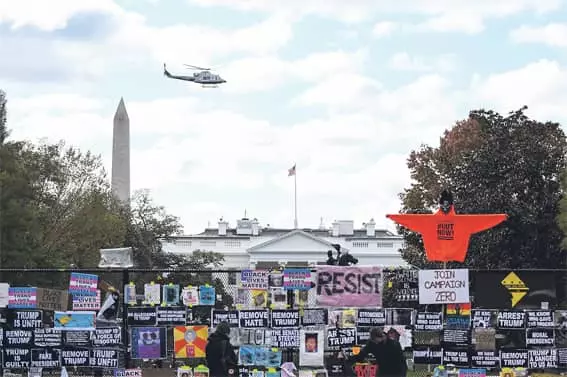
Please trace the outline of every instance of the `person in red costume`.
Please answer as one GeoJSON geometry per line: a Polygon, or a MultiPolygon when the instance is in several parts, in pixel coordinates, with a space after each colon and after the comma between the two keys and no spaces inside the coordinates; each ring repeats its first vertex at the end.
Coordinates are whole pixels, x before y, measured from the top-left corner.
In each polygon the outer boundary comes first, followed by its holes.
{"type": "Polygon", "coordinates": [[[389,214],[385,216],[400,225],[422,235],[427,259],[434,262],[464,262],[468,248],[471,235],[494,227],[507,219],[507,214],[485,214],[463,215],[455,213],[452,194],[446,190],[441,193],[439,210],[434,214],[389,214]]]}

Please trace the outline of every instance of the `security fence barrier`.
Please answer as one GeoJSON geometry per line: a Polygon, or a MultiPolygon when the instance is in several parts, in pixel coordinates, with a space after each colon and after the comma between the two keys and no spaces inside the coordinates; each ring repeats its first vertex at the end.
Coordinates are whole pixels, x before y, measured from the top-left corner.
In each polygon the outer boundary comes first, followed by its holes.
{"type": "Polygon", "coordinates": [[[426,289],[420,282],[417,270],[354,266],[340,267],[315,269],[253,270],[162,270],[130,269],[120,270],[98,269],[84,270],[20,269],[0,270],[0,308],[2,335],[2,369],[4,373],[20,372],[32,368],[43,368],[45,374],[65,366],[72,375],[113,375],[116,369],[161,369],[187,366],[197,374],[205,363],[203,359],[207,336],[220,321],[228,321],[232,328],[230,341],[239,347],[239,376],[276,373],[281,363],[292,362],[299,368],[316,372],[324,369],[330,377],[350,374],[339,354],[356,352],[367,341],[370,327],[381,326],[397,339],[405,350],[410,366],[423,375],[439,364],[452,364],[458,367],[497,370],[506,367],[522,367],[532,370],[556,370],[567,367],[567,339],[566,270],[469,270],[467,282],[471,303],[418,304],[426,289]]]}

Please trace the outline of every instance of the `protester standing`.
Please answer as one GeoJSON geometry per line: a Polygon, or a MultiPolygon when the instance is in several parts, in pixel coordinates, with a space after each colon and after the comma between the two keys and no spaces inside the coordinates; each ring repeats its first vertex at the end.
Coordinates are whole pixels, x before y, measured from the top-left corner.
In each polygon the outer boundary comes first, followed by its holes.
{"type": "Polygon", "coordinates": [[[209,377],[225,377],[231,375],[235,375],[238,362],[234,346],[230,342],[229,336],[230,334],[230,325],[224,321],[217,325],[215,332],[209,336],[205,351],[207,365],[209,369],[209,377]]]}
{"type": "Polygon", "coordinates": [[[407,364],[400,343],[388,337],[381,328],[375,327],[370,330],[370,338],[366,345],[361,350],[359,354],[349,358],[349,361],[356,362],[361,362],[371,353],[374,357],[378,365],[376,376],[383,377],[404,377],[407,371],[407,364]]]}

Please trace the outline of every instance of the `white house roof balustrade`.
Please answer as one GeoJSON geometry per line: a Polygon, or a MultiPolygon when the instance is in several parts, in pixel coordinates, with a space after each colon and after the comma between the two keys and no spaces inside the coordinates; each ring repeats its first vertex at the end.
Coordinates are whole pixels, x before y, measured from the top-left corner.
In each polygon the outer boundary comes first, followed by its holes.
{"type": "Polygon", "coordinates": [[[359,260],[359,265],[376,265],[388,267],[408,265],[402,260],[399,250],[403,247],[403,238],[387,230],[375,229],[375,223],[372,219],[361,228],[355,229],[353,221],[345,220],[334,221],[331,227],[321,225],[317,228],[290,229],[286,228],[275,228],[268,225],[262,227],[257,219],[244,218],[237,221],[236,227],[230,227],[228,223],[221,219],[217,228],[208,228],[199,234],[176,236],[162,243],[165,251],[174,253],[190,255],[194,250],[205,250],[221,253],[225,256],[224,268],[253,268],[262,262],[272,264],[277,262],[281,265],[316,265],[326,262],[328,250],[333,249],[333,244],[339,244],[342,251],[348,251],[359,260]]]}

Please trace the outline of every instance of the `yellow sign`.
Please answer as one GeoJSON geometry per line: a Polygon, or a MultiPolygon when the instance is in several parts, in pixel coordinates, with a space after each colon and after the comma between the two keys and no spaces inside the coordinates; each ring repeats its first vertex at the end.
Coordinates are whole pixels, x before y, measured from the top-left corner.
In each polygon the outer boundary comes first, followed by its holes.
{"type": "Polygon", "coordinates": [[[526,296],[529,291],[529,289],[521,279],[514,272],[510,272],[502,281],[501,284],[508,290],[511,295],[511,306],[514,307],[519,303],[524,296],[526,296]]]}

